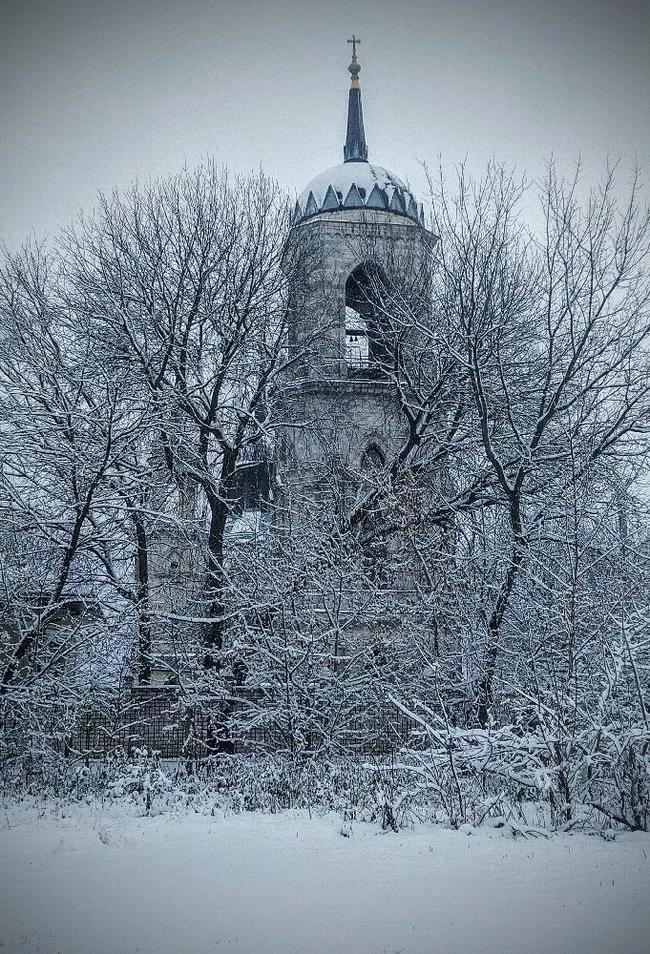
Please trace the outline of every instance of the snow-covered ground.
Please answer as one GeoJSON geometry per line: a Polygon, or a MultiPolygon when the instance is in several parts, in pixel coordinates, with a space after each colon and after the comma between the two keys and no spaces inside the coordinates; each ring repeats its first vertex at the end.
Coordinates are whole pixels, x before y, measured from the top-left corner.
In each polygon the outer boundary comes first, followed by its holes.
{"type": "Polygon", "coordinates": [[[650,834],[621,834],[612,842],[582,834],[516,838],[505,828],[455,832],[424,824],[394,834],[370,824],[353,824],[351,832],[334,813],[310,818],[306,812],[217,816],[193,814],[139,817],[133,806],[113,802],[110,807],[86,806],[38,813],[34,808],[9,808],[0,817],[0,954],[203,954],[230,951],[245,954],[497,954],[646,954],[650,949],[650,834]]]}

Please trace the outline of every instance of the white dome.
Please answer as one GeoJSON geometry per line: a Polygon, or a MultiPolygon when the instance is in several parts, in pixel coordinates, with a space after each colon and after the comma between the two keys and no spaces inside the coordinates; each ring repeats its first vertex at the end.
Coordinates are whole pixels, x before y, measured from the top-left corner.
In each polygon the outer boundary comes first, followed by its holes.
{"type": "Polygon", "coordinates": [[[387,211],[406,216],[421,224],[423,223],[423,210],[405,184],[393,174],[382,168],[364,161],[349,161],[327,169],[312,180],[299,196],[294,213],[294,223],[322,212],[334,212],[341,209],[366,208],[387,211]]]}

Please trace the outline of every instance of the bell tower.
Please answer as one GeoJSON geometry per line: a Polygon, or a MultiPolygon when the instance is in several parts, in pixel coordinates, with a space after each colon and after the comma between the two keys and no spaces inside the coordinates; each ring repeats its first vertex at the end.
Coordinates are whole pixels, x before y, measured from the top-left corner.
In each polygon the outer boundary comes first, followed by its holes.
{"type": "Polygon", "coordinates": [[[405,344],[414,330],[408,323],[419,307],[425,307],[431,251],[437,239],[424,226],[423,209],[407,185],[389,171],[368,161],[357,52],[358,39],[353,36],[347,114],[347,129],[342,162],[320,173],[304,189],[296,203],[284,256],[291,279],[288,325],[290,368],[286,379],[284,419],[278,450],[278,473],[287,509],[300,510],[300,497],[309,502],[336,470],[352,485],[365,468],[389,467],[405,441],[407,424],[400,401],[399,377],[405,344]]]}

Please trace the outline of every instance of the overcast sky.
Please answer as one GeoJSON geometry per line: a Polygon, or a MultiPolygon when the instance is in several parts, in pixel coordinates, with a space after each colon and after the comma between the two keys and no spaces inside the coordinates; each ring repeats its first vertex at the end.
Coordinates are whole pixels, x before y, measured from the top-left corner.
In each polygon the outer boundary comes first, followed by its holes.
{"type": "Polygon", "coordinates": [[[593,0],[391,0],[43,0],[5,0],[0,15],[0,237],[12,249],[30,234],[53,235],[82,209],[92,209],[97,193],[196,165],[209,156],[241,173],[261,167],[294,193],[319,171],[342,160],[350,50],[345,41],[355,31],[362,41],[359,52],[369,158],[400,176],[422,195],[424,181],[420,161],[452,165],[464,159],[477,171],[493,156],[537,176],[552,151],[566,167],[580,154],[591,174],[603,168],[608,156],[649,165],[650,4],[620,0],[616,4],[593,0]]]}

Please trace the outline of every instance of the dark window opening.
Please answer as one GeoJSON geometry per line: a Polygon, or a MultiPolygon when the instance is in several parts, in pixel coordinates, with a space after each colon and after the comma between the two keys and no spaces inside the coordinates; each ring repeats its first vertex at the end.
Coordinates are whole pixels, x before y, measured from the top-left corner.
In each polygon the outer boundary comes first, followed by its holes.
{"type": "Polygon", "coordinates": [[[364,474],[373,475],[383,470],[385,466],[385,457],[376,445],[370,445],[363,454],[361,460],[361,469],[364,474]]]}
{"type": "Polygon", "coordinates": [[[268,461],[264,460],[241,464],[234,473],[234,489],[233,496],[234,500],[233,513],[239,515],[248,510],[260,510],[265,509],[271,499],[272,464],[268,461]]]}

